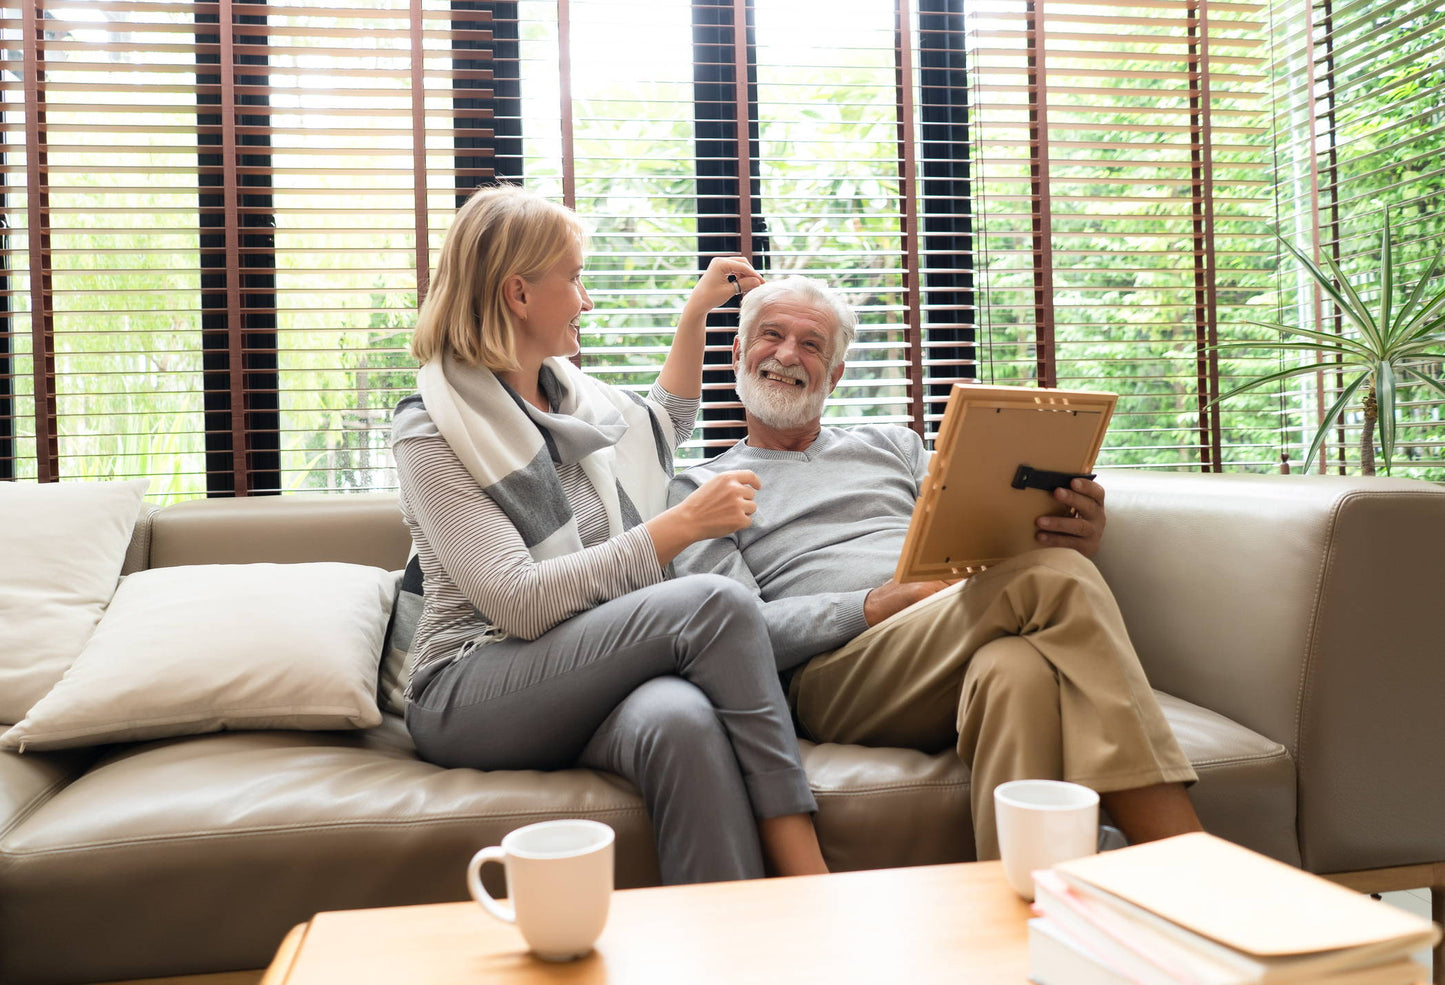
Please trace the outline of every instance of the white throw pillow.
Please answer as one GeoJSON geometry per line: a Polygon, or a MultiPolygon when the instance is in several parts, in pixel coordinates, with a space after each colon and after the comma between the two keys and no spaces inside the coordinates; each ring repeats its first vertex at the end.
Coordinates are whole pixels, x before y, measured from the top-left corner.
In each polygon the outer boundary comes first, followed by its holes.
{"type": "Polygon", "coordinates": [[[396,576],[380,568],[344,563],[317,563],[177,566],[140,571],[124,579],[88,644],[57,685],[20,722],[0,737],[0,748],[41,750],[234,729],[334,729],[372,727],[382,721],[375,696],[379,662],[396,576]]]}
{"type": "Polygon", "coordinates": [[[110,482],[46,483],[0,481],[0,724],[17,722],[52,688],[85,645],[114,592],[149,480],[110,482]]]}

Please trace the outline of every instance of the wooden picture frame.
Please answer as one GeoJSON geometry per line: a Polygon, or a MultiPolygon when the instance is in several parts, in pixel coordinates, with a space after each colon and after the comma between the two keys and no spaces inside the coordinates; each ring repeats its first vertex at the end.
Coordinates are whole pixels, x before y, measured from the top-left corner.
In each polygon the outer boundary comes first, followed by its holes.
{"type": "Polygon", "coordinates": [[[1035,519],[1041,515],[1069,513],[1046,488],[1074,475],[1091,473],[1118,398],[1114,393],[1007,386],[953,385],[927,474],[913,514],[895,576],[901,582],[959,578],[1037,547],[1035,519]]]}

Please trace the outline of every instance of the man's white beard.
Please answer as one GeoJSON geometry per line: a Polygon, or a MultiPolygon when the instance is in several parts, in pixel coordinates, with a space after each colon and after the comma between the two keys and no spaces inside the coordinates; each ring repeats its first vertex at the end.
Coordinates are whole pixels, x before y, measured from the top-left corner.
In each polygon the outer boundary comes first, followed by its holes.
{"type": "Polygon", "coordinates": [[[814,387],[811,380],[801,387],[786,389],[762,381],[758,374],[765,371],[787,376],[795,376],[798,371],[785,368],[778,360],[765,359],[752,373],[740,366],[736,381],[736,390],[745,409],[765,425],[780,430],[791,430],[808,426],[821,417],[828,394],[821,386],[814,387]]]}

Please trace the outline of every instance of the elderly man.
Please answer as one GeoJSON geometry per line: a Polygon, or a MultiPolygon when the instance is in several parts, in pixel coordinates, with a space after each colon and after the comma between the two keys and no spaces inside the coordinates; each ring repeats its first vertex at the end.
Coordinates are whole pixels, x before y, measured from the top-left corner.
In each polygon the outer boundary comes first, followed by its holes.
{"type": "Polygon", "coordinates": [[[737,387],[749,423],[747,440],[674,479],[669,497],[675,503],[720,471],[751,470],[760,479],[752,525],[728,537],[695,545],[675,560],[678,573],[717,572],[757,591],[800,729],[813,740],[938,750],[953,745],[972,771],[972,810],[978,859],[999,857],[991,794],[997,784],[1017,778],[1061,778],[1091,786],[1130,842],[1149,840],[1200,828],[1183,785],[1195,779],[1152,694],[1110,592],[1092,563],[1104,526],[1104,490],[1082,478],[1055,494],[1074,515],[1037,519],[1039,548],[956,583],[898,583],[892,578],[930,455],[915,432],[892,424],[822,428],[822,407],[844,372],[844,357],[856,331],[856,317],[839,295],[817,282],[795,277],[765,284],[744,296],[733,353],[737,387]]]}

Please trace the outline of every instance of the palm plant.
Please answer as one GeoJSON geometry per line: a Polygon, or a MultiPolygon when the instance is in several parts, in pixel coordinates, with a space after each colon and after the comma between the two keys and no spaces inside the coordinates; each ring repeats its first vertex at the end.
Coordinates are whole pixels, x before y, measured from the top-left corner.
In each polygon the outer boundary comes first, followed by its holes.
{"type": "Polygon", "coordinates": [[[1299,353],[1309,361],[1251,380],[1220,395],[1216,403],[1275,382],[1318,372],[1340,372],[1346,383],[1325,414],[1303,464],[1307,472],[1333,424],[1348,410],[1351,400],[1362,391],[1363,420],[1360,453],[1363,474],[1375,475],[1374,442],[1377,422],[1384,471],[1388,476],[1395,447],[1397,419],[1396,386],[1417,381],[1445,397],[1445,384],[1430,370],[1445,357],[1445,287],[1426,298],[1425,293],[1445,254],[1437,254],[1401,304],[1393,305],[1394,277],[1390,224],[1387,210],[1380,239],[1381,293],[1373,308],[1364,304],[1334,259],[1325,253],[1326,271],[1302,251],[1281,237],[1281,242],[1331,300],[1348,327],[1342,335],[1268,322],[1247,322],[1296,339],[1224,342],[1217,349],[1273,349],[1286,353],[1299,353]]]}

